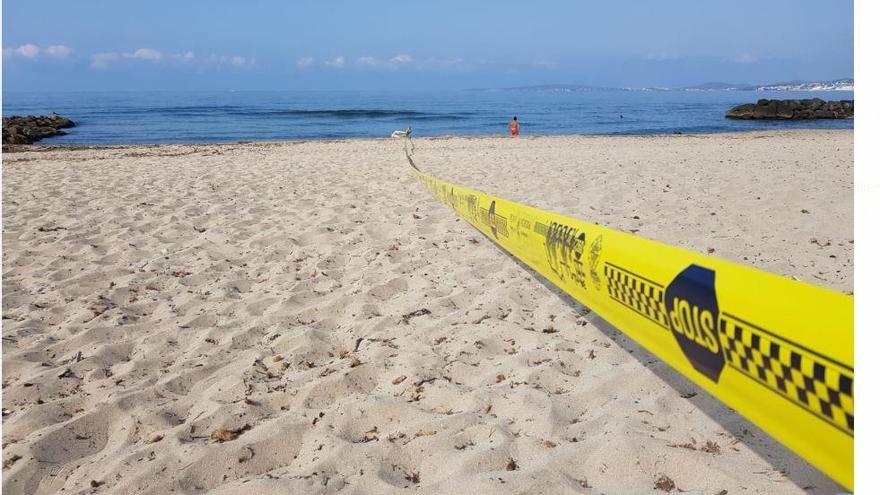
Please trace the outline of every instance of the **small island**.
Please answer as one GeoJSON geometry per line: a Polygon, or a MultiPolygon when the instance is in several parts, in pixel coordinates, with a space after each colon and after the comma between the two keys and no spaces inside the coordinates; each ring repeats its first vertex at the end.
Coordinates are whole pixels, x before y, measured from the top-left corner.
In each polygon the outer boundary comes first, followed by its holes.
{"type": "Polygon", "coordinates": [[[67,134],[62,129],[73,127],[76,125],[72,120],[56,114],[46,116],[11,116],[2,118],[2,145],[30,144],[47,137],[67,134]]]}
{"type": "Polygon", "coordinates": [[[725,117],[731,119],[767,119],[790,120],[837,119],[853,118],[854,112],[854,100],[827,101],[817,98],[811,99],[791,99],[775,100],[761,99],[756,103],[739,105],[727,111],[725,117]]]}

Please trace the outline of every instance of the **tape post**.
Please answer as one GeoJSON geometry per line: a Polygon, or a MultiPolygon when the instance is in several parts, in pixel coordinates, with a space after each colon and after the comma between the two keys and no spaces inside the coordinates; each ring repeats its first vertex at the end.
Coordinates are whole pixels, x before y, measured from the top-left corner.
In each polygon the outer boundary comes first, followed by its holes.
{"type": "Polygon", "coordinates": [[[411,156],[411,141],[405,155],[420,182],[437,198],[515,258],[519,259],[675,369],[848,489],[853,489],[854,433],[854,297],[580,220],[512,202],[442,180],[419,170],[411,156]]]}

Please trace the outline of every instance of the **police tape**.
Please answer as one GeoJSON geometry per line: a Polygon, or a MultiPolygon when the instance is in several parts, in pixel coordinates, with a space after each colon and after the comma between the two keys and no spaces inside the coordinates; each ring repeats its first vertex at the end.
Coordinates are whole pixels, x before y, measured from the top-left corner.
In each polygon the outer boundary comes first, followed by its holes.
{"type": "Polygon", "coordinates": [[[426,189],[513,256],[519,259],[684,375],[850,490],[853,485],[854,400],[854,297],[754,269],[495,197],[438,179],[420,170],[413,161],[410,144],[405,146],[407,159],[426,189]]]}

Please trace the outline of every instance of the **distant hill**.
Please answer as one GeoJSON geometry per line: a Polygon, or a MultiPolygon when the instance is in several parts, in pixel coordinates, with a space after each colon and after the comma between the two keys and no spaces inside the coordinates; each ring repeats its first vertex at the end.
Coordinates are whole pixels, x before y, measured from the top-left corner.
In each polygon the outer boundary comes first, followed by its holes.
{"type": "Polygon", "coordinates": [[[475,89],[471,91],[530,91],[553,92],[585,92],[608,91],[839,91],[852,91],[854,87],[854,80],[850,78],[825,81],[792,81],[757,85],[753,84],[718,82],[709,82],[698,85],[676,88],[646,87],[638,88],[621,88],[565,84],[559,84],[496,88],[487,88],[475,89]]]}
{"type": "Polygon", "coordinates": [[[814,81],[810,82],[798,81],[787,82],[758,86],[755,89],[759,91],[766,90],[797,91],[836,91],[834,90],[851,91],[854,89],[854,79],[838,79],[830,81],[814,81]]]}

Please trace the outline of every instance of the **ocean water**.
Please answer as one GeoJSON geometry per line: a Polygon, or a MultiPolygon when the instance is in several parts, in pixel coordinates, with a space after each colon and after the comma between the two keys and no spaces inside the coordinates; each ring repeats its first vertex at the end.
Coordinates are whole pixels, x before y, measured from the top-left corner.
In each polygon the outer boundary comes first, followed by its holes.
{"type": "Polygon", "coordinates": [[[802,128],[852,128],[853,120],[781,121],[740,121],[724,119],[724,112],[732,106],[765,98],[794,98],[853,99],[853,92],[651,91],[597,90],[568,92],[551,90],[475,90],[436,92],[320,92],[285,91],[193,92],[66,92],[51,93],[3,92],[3,116],[55,112],[73,119],[79,126],[68,130],[70,134],[40,141],[45,144],[190,143],[380,137],[411,125],[416,136],[464,135],[489,135],[506,133],[506,124],[515,114],[520,118],[523,135],[580,134],[636,134],[699,133],[802,128]]]}

